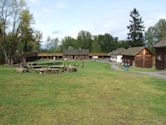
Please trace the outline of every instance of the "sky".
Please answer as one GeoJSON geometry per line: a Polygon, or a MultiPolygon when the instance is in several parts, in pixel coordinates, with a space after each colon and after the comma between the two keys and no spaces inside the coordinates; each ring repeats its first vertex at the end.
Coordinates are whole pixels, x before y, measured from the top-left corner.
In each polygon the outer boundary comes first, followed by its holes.
{"type": "Polygon", "coordinates": [[[91,32],[94,35],[109,33],[115,37],[119,37],[119,39],[126,39],[128,30],[126,27],[130,24],[129,23],[130,15],[129,17],[130,12],[133,8],[137,8],[144,22],[146,29],[150,26],[153,26],[158,20],[162,18],[166,19],[166,0],[27,0],[27,5],[33,15],[35,22],[33,26],[36,30],[40,30],[43,34],[43,40],[44,42],[49,35],[53,38],[57,38],[61,39],[66,36],[71,36],[75,38],[77,37],[79,31],[84,30],[91,32]]]}

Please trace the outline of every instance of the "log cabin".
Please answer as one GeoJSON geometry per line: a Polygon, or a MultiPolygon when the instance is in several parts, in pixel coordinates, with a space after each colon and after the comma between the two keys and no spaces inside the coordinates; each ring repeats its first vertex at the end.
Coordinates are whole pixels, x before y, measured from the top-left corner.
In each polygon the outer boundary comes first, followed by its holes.
{"type": "Polygon", "coordinates": [[[156,69],[161,70],[162,70],[166,69],[166,40],[162,40],[154,46],[156,51],[156,60],[155,58],[156,62],[156,69]]]}
{"type": "Polygon", "coordinates": [[[154,54],[148,49],[144,47],[131,47],[133,48],[129,48],[123,52],[123,58],[122,56],[123,64],[127,64],[128,66],[132,66],[144,68],[152,68],[153,66],[154,58],[154,54]]]}
{"type": "Polygon", "coordinates": [[[38,53],[38,58],[41,59],[48,59],[59,60],[63,59],[63,54],[61,53],[38,53]]]}
{"type": "Polygon", "coordinates": [[[82,59],[80,60],[87,59],[109,59],[110,56],[106,53],[89,53],[89,50],[64,50],[63,53],[45,53],[39,52],[35,54],[34,53],[28,54],[25,55],[27,62],[33,61],[39,59],[47,59],[60,60],[64,59],[62,60],[77,60],[82,59]]]}
{"type": "Polygon", "coordinates": [[[80,49],[70,50],[66,49],[64,50],[63,51],[63,58],[69,60],[74,60],[81,59],[79,60],[85,59],[89,59],[89,50],[87,49],[80,49]]]}

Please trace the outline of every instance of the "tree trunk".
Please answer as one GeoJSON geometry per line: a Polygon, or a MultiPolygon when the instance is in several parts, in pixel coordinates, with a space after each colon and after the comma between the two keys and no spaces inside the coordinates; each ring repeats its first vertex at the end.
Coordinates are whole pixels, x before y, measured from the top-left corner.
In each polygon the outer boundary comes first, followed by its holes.
{"type": "Polygon", "coordinates": [[[10,61],[10,66],[13,66],[13,58],[11,56],[10,61]]]}
{"type": "Polygon", "coordinates": [[[4,51],[5,64],[10,65],[12,66],[13,64],[13,59],[9,56],[5,50],[4,51]]]}
{"type": "Polygon", "coordinates": [[[5,50],[4,51],[5,64],[8,64],[9,59],[5,50]]]}

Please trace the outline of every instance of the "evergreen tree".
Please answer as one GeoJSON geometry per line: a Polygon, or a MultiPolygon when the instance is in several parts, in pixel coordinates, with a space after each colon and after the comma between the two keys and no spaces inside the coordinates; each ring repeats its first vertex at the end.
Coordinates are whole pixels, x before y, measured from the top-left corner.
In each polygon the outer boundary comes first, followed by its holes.
{"type": "Polygon", "coordinates": [[[130,14],[131,20],[128,21],[130,21],[130,25],[126,27],[129,29],[128,37],[129,45],[131,47],[143,46],[144,45],[144,41],[143,36],[144,27],[142,19],[142,16],[141,18],[139,12],[135,7],[131,12],[130,14]]]}

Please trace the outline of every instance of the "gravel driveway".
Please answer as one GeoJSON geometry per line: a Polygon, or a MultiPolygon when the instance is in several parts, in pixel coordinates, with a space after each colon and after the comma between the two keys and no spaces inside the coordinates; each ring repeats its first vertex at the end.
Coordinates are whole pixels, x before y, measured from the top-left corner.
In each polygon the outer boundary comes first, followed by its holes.
{"type": "MultiPolygon", "coordinates": [[[[131,70],[127,71],[130,72],[142,74],[155,77],[160,78],[166,79],[166,70],[161,71],[149,72],[135,71],[129,71],[131,70]]],[[[117,65],[113,63],[111,63],[111,67],[113,70],[120,71],[124,71],[122,68],[117,65]]]]}

